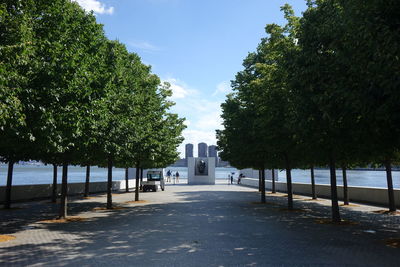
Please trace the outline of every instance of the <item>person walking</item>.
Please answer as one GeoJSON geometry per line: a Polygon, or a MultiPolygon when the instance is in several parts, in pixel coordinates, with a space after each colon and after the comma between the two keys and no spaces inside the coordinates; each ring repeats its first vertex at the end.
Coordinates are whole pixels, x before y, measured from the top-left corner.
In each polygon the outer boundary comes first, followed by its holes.
{"type": "Polygon", "coordinates": [[[176,183],[179,183],[179,172],[177,171],[175,175],[176,177],[176,183]]]}

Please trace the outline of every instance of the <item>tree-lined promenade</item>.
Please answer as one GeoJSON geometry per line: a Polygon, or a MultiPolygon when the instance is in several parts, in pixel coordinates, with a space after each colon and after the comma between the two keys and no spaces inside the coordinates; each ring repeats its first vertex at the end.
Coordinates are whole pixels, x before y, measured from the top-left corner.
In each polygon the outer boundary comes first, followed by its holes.
{"type": "Polygon", "coordinates": [[[296,195],[295,204],[297,208],[301,208],[301,212],[291,212],[285,211],[286,200],[283,193],[269,195],[268,204],[262,205],[258,202],[259,194],[254,188],[237,185],[229,185],[224,181],[217,181],[217,185],[171,185],[164,191],[143,194],[141,203],[130,201],[134,193],[116,194],[113,200],[121,208],[112,212],[97,209],[107,200],[103,194],[89,199],[71,198],[71,215],[78,216],[82,220],[68,223],[54,223],[51,213],[57,207],[44,201],[19,204],[23,208],[1,213],[0,220],[0,234],[12,234],[16,239],[6,242],[0,242],[0,266],[108,266],[183,266],[322,266],[396,266],[399,254],[398,248],[399,242],[397,233],[400,229],[400,217],[374,213],[379,207],[360,205],[343,209],[343,216],[353,223],[339,226],[324,223],[331,207],[329,200],[309,201],[309,198],[296,195]]]}
{"type": "MultiPolygon", "coordinates": [[[[5,208],[10,208],[13,164],[21,160],[39,160],[54,166],[53,201],[56,197],[57,175],[57,166],[62,166],[62,180],[60,217],[67,217],[67,196],[68,164],[87,166],[87,180],[85,192],[89,192],[90,166],[108,166],[107,208],[112,209],[112,167],[137,167],[136,178],[140,177],[140,169],[166,166],[175,162],[178,156],[177,147],[182,141],[183,120],[169,110],[174,103],[167,99],[172,95],[168,84],[160,81],[159,77],[152,73],[150,67],[142,63],[138,55],[127,51],[126,46],[117,41],[107,40],[102,25],[98,24],[93,13],[87,13],[75,2],[67,0],[23,0],[5,0],[0,5],[0,159],[8,164],[7,187],[5,199],[5,208]]],[[[139,179],[136,179],[136,191],[135,200],[139,200],[139,179]]]]}
{"type": "MultiPolygon", "coordinates": [[[[400,93],[399,89],[400,65],[400,2],[392,0],[386,1],[371,0],[367,2],[360,0],[345,1],[337,0],[308,0],[308,9],[297,18],[289,5],[281,7],[288,24],[281,26],[269,23],[265,28],[267,36],[262,39],[255,52],[248,54],[243,63],[244,69],[238,73],[232,83],[233,91],[222,105],[224,130],[217,131],[218,144],[222,158],[238,168],[251,167],[262,171],[266,169],[286,169],[288,198],[288,209],[294,209],[291,184],[291,168],[311,168],[311,181],[313,188],[313,198],[317,198],[314,188],[314,166],[330,166],[332,218],[336,223],[341,220],[339,210],[336,181],[336,167],[343,170],[344,202],[348,204],[346,168],[370,164],[381,165],[386,168],[388,188],[389,210],[396,211],[394,199],[391,171],[392,164],[398,162],[400,145],[400,93]]],[[[262,201],[265,202],[265,178],[261,176],[262,201]]]]}

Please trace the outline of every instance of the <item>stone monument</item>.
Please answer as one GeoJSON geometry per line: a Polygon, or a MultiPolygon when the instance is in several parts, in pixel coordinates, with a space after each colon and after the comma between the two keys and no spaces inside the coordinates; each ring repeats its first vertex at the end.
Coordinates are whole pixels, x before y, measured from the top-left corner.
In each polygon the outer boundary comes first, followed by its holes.
{"type": "Polygon", "coordinates": [[[200,157],[196,158],[190,157],[188,160],[188,184],[195,185],[215,185],[215,157],[200,157]]]}

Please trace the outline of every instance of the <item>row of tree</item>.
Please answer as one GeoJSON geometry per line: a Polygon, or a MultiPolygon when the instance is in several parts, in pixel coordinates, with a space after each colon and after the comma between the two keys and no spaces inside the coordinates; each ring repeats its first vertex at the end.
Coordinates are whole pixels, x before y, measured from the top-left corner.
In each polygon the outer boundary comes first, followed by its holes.
{"type": "MultiPolygon", "coordinates": [[[[150,67],[142,63],[137,54],[128,52],[125,46],[119,42],[108,40],[104,33],[102,25],[98,24],[93,13],[87,13],[75,2],[68,0],[4,0],[0,6],[0,158],[9,164],[8,171],[5,207],[9,208],[10,204],[13,164],[21,160],[37,160],[54,165],[56,178],[56,165],[62,166],[62,179],[60,217],[66,217],[67,176],[68,164],[87,166],[87,181],[90,175],[90,166],[108,166],[107,208],[112,208],[112,167],[136,167],[138,178],[140,168],[162,167],[172,163],[178,158],[177,147],[183,140],[180,134],[184,128],[183,120],[169,110],[174,103],[168,100],[172,93],[168,84],[162,83],[156,75],[151,73],[150,67]]],[[[136,201],[139,197],[139,179],[136,180],[136,201]]],[[[54,194],[57,183],[56,179],[53,190],[54,194]]]]}
{"type": "MultiPolygon", "coordinates": [[[[400,2],[395,0],[382,1],[344,0],[309,0],[307,9],[301,17],[296,17],[289,4],[282,7],[287,23],[284,27],[272,23],[266,26],[267,37],[262,39],[255,52],[249,54],[243,62],[244,69],[238,73],[232,84],[233,91],[222,105],[224,130],[217,131],[218,146],[223,159],[240,168],[250,167],[261,170],[278,168],[287,170],[288,209],[293,209],[291,168],[311,168],[312,184],[314,184],[313,166],[329,166],[330,170],[332,209],[332,219],[337,223],[340,219],[336,181],[336,168],[341,167],[344,174],[345,202],[348,202],[346,168],[371,164],[378,164],[386,167],[390,211],[396,211],[390,166],[398,160],[400,145],[400,30],[400,2]]],[[[260,187],[264,190],[261,201],[265,201],[265,187],[260,187]]]]}

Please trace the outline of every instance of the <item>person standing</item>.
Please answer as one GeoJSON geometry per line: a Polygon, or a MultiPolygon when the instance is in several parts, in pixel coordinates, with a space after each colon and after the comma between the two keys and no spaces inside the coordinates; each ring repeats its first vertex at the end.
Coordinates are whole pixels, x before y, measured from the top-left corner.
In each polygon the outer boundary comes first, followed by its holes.
{"type": "Polygon", "coordinates": [[[177,171],[175,175],[176,177],[176,183],[179,183],[179,172],[177,171]]]}
{"type": "Polygon", "coordinates": [[[233,184],[233,175],[231,175],[230,179],[230,183],[233,184]]]}
{"type": "Polygon", "coordinates": [[[167,172],[167,182],[171,182],[171,172],[169,169],[167,172]]]}

